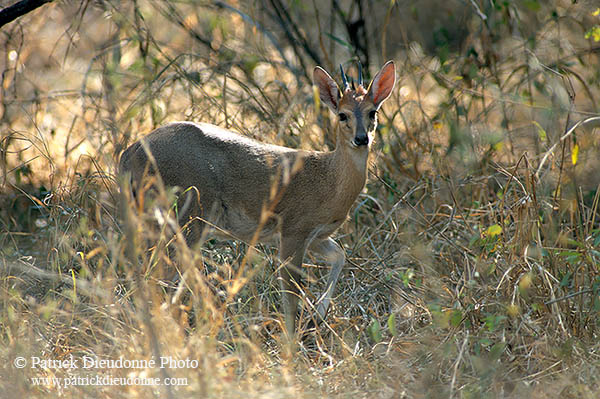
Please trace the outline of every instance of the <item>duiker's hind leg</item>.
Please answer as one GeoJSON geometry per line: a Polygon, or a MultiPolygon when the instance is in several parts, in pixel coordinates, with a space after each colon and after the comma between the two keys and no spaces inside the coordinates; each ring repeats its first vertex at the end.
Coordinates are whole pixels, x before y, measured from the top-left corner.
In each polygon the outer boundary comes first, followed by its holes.
{"type": "Polygon", "coordinates": [[[175,212],[175,216],[181,228],[181,231],[187,244],[190,248],[201,239],[205,224],[202,219],[202,206],[200,202],[200,193],[196,187],[189,187],[184,192],[180,193],[176,205],[175,212]]]}

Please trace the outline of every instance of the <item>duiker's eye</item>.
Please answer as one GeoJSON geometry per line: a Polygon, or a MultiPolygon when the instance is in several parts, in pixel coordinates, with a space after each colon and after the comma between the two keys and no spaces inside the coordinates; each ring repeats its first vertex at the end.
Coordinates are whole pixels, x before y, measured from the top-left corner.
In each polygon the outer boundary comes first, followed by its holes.
{"type": "Polygon", "coordinates": [[[347,121],[348,120],[348,116],[344,113],[340,113],[339,116],[340,121],[343,122],[347,121]]]}
{"type": "Polygon", "coordinates": [[[376,118],[377,112],[376,110],[371,110],[369,113],[369,117],[372,121],[373,120],[376,118]]]}

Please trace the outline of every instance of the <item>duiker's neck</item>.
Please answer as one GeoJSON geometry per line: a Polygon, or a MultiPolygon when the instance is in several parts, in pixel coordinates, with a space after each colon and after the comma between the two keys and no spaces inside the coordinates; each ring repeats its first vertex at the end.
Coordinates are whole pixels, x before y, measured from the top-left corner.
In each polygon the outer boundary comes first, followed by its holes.
{"type": "Polygon", "coordinates": [[[334,166],[337,170],[342,184],[355,184],[362,189],[366,179],[369,150],[368,146],[354,147],[347,142],[339,138],[339,133],[335,149],[333,152],[333,160],[334,166]]]}

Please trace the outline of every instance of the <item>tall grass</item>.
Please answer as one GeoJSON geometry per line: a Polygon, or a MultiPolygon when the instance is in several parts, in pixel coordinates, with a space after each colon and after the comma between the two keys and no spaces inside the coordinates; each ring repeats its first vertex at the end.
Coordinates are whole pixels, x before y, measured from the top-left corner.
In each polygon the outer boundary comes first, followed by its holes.
{"type": "MultiPolygon", "coordinates": [[[[0,397],[405,397],[597,397],[599,390],[600,237],[598,155],[599,44],[592,35],[600,20],[591,1],[456,2],[453,13],[425,2],[335,1],[325,5],[312,2],[180,2],[139,0],[131,2],[52,3],[2,29],[0,106],[2,189],[0,196],[1,350],[0,397]],[[275,277],[276,255],[272,248],[206,239],[202,244],[188,249],[174,221],[173,194],[166,191],[141,208],[119,191],[118,155],[131,142],[170,120],[213,122],[264,142],[320,150],[334,148],[333,122],[326,110],[316,108],[308,73],[317,62],[333,73],[341,61],[350,72],[359,58],[372,74],[388,57],[396,60],[400,71],[398,87],[382,110],[366,187],[336,237],[348,258],[328,320],[292,354],[283,346],[281,304],[275,277]],[[108,360],[197,360],[198,366],[168,367],[31,368],[32,358],[66,360],[86,357],[108,360]],[[64,387],[47,380],[36,386],[32,378],[45,377],[180,378],[177,385],[90,385],[64,387]],[[29,366],[19,370],[12,362],[24,356],[29,366]]],[[[324,266],[308,258],[305,294],[308,303],[324,288],[324,266]]],[[[312,312],[305,304],[299,327],[305,329],[312,312]]]]}

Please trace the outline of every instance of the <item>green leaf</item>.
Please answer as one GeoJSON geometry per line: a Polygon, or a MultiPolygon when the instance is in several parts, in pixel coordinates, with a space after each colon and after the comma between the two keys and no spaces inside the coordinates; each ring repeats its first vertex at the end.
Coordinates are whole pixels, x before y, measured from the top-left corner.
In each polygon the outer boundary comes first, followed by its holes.
{"type": "Polygon", "coordinates": [[[530,10],[536,12],[540,10],[541,8],[541,6],[538,0],[524,0],[524,5],[530,10]]]}
{"type": "Polygon", "coordinates": [[[398,335],[396,325],[395,314],[392,313],[388,318],[388,327],[391,334],[395,337],[398,335]]]}
{"type": "Polygon", "coordinates": [[[537,121],[533,121],[533,124],[537,127],[538,131],[538,135],[540,139],[542,142],[546,142],[547,140],[547,134],[545,130],[537,121]]]}
{"type": "Polygon", "coordinates": [[[494,332],[502,323],[506,318],[506,316],[502,315],[498,315],[490,314],[484,317],[484,323],[489,332],[494,332]]]}
{"type": "Polygon", "coordinates": [[[410,282],[411,280],[414,276],[414,271],[410,270],[407,270],[407,271],[399,273],[403,283],[404,287],[407,288],[410,286],[410,282]]]}
{"type": "Polygon", "coordinates": [[[496,224],[495,224],[491,226],[485,231],[485,235],[489,237],[494,237],[502,233],[502,228],[500,225],[496,224]]]}
{"type": "Polygon", "coordinates": [[[570,286],[573,273],[571,272],[569,272],[565,274],[561,280],[560,285],[561,288],[564,288],[570,286]]]}
{"type": "Polygon", "coordinates": [[[500,359],[501,356],[505,349],[505,344],[501,342],[494,344],[490,350],[490,356],[493,361],[500,359]]]}
{"type": "Polygon", "coordinates": [[[379,322],[375,319],[374,320],[373,318],[371,323],[367,329],[367,331],[372,340],[376,343],[382,342],[381,326],[379,322]]]}
{"type": "Polygon", "coordinates": [[[461,323],[463,318],[463,314],[460,310],[456,309],[454,310],[453,310],[450,318],[450,322],[453,327],[459,327],[461,323]]]}
{"type": "Polygon", "coordinates": [[[592,27],[590,30],[585,33],[585,39],[589,39],[591,38],[596,42],[600,41],[600,25],[599,25],[592,27]]]}
{"type": "Polygon", "coordinates": [[[342,39],[338,38],[338,37],[333,35],[326,32],[324,34],[339,44],[351,51],[353,50],[351,45],[342,39]]]}
{"type": "Polygon", "coordinates": [[[559,256],[563,257],[566,261],[572,264],[578,262],[581,258],[581,253],[580,253],[576,251],[568,250],[564,250],[566,251],[560,251],[559,256]]]}

